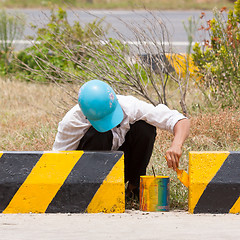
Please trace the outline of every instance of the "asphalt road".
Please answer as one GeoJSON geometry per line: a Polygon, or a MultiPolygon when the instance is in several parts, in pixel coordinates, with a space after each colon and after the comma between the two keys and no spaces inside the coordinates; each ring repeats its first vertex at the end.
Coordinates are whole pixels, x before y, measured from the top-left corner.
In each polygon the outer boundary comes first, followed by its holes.
{"type": "MultiPolygon", "coordinates": [[[[79,21],[83,25],[96,19],[100,19],[104,18],[103,26],[111,25],[107,35],[107,36],[119,39],[120,37],[131,43],[135,43],[137,40],[133,28],[137,28],[150,34],[149,31],[155,31],[156,36],[161,40],[161,32],[159,29],[154,29],[154,24],[150,23],[156,23],[156,19],[163,21],[169,35],[169,40],[166,42],[171,42],[177,51],[185,52],[188,44],[188,39],[183,23],[188,24],[189,17],[192,17],[197,20],[201,14],[202,11],[154,11],[150,12],[142,10],[134,11],[110,11],[94,10],[90,11],[74,10],[68,10],[68,19],[71,24],[75,21],[79,21]],[[151,15],[154,14],[154,17],[151,15]]],[[[27,26],[24,34],[25,36],[30,35],[34,36],[36,32],[35,30],[31,29],[30,24],[33,24],[40,28],[49,21],[50,10],[22,9],[21,12],[26,16],[27,22],[27,26]]],[[[211,12],[206,12],[206,21],[212,16],[211,12]]],[[[198,31],[195,38],[195,42],[199,40],[199,35],[203,34],[198,31]]],[[[17,42],[23,45],[25,41],[17,42]]]]}

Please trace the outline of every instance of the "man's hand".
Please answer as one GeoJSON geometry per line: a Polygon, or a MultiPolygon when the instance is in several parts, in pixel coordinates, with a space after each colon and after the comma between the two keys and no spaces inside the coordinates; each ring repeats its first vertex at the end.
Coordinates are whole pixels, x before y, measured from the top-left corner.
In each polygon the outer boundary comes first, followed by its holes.
{"type": "Polygon", "coordinates": [[[167,164],[169,168],[173,168],[176,172],[176,168],[178,168],[179,164],[179,160],[182,154],[182,146],[180,145],[173,145],[166,151],[166,155],[165,157],[167,161],[167,164]]]}
{"type": "Polygon", "coordinates": [[[167,163],[169,168],[173,168],[176,172],[176,170],[179,165],[179,160],[182,154],[182,147],[184,142],[189,135],[190,129],[190,120],[188,119],[182,119],[175,124],[174,129],[174,138],[172,142],[171,146],[166,152],[165,159],[166,157],[167,163]]]}

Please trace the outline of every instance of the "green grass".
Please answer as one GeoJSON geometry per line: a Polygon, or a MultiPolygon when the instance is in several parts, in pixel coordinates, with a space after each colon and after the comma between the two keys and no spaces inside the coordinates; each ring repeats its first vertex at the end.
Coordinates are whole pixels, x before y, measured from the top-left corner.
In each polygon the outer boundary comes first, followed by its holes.
{"type": "Polygon", "coordinates": [[[161,10],[182,10],[191,9],[212,10],[214,7],[221,8],[224,6],[231,8],[233,7],[233,1],[229,0],[217,0],[213,1],[207,0],[201,0],[203,1],[197,0],[194,1],[190,0],[181,0],[183,1],[175,0],[139,0],[85,0],[81,1],[73,0],[64,0],[66,1],[58,0],[54,0],[50,1],[46,0],[34,0],[36,1],[28,0],[23,0],[19,1],[15,0],[9,0],[0,2],[0,7],[15,8],[48,8],[51,4],[55,5],[72,7],[74,8],[97,9],[144,9],[142,8],[161,10]]]}

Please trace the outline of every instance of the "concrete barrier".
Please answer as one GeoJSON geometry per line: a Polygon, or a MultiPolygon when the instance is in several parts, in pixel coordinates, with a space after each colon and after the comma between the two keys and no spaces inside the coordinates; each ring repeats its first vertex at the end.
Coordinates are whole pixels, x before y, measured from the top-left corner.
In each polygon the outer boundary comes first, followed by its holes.
{"type": "MultiPolygon", "coordinates": [[[[198,69],[195,65],[193,60],[192,55],[172,53],[164,53],[162,54],[143,54],[139,56],[139,59],[144,62],[150,67],[151,67],[154,72],[158,74],[162,72],[166,73],[170,73],[174,72],[180,77],[185,78],[188,73],[191,78],[193,78],[197,81],[198,81],[202,78],[197,75],[198,69]]],[[[140,61],[137,58],[136,61],[140,61]]]]}
{"type": "Polygon", "coordinates": [[[189,155],[189,213],[240,213],[240,152],[190,152],[189,155]]]}
{"type": "Polygon", "coordinates": [[[125,211],[125,195],[124,172],[124,161],[122,152],[94,152],[72,151],[64,152],[0,152],[0,212],[5,213],[79,213],[85,212],[90,213],[104,212],[107,213],[119,213],[125,211]]]}

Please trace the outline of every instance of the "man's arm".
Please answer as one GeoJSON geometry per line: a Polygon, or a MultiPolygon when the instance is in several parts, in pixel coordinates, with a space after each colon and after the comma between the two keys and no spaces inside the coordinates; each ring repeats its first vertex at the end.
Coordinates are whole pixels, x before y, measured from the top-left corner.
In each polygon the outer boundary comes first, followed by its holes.
{"type": "Polygon", "coordinates": [[[182,119],[176,123],[173,130],[174,132],[174,138],[170,147],[166,152],[166,157],[167,163],[169,168],[173,168],[175,171],[179,164],[179,160],[182,154],[182,147],[184,142],[189,135],[190,131],[190,120],[188,119],[182,119]]]}
{"type": "Polygon", "coordinates": [[[79,106],[77,103],[72,109],[68,111],[58,126],[58,130],[52,150],[55,151],[63,151],[76,150],[79,144],[80,140],[84,135],[91,125],[81,111],[79,106]]]}

